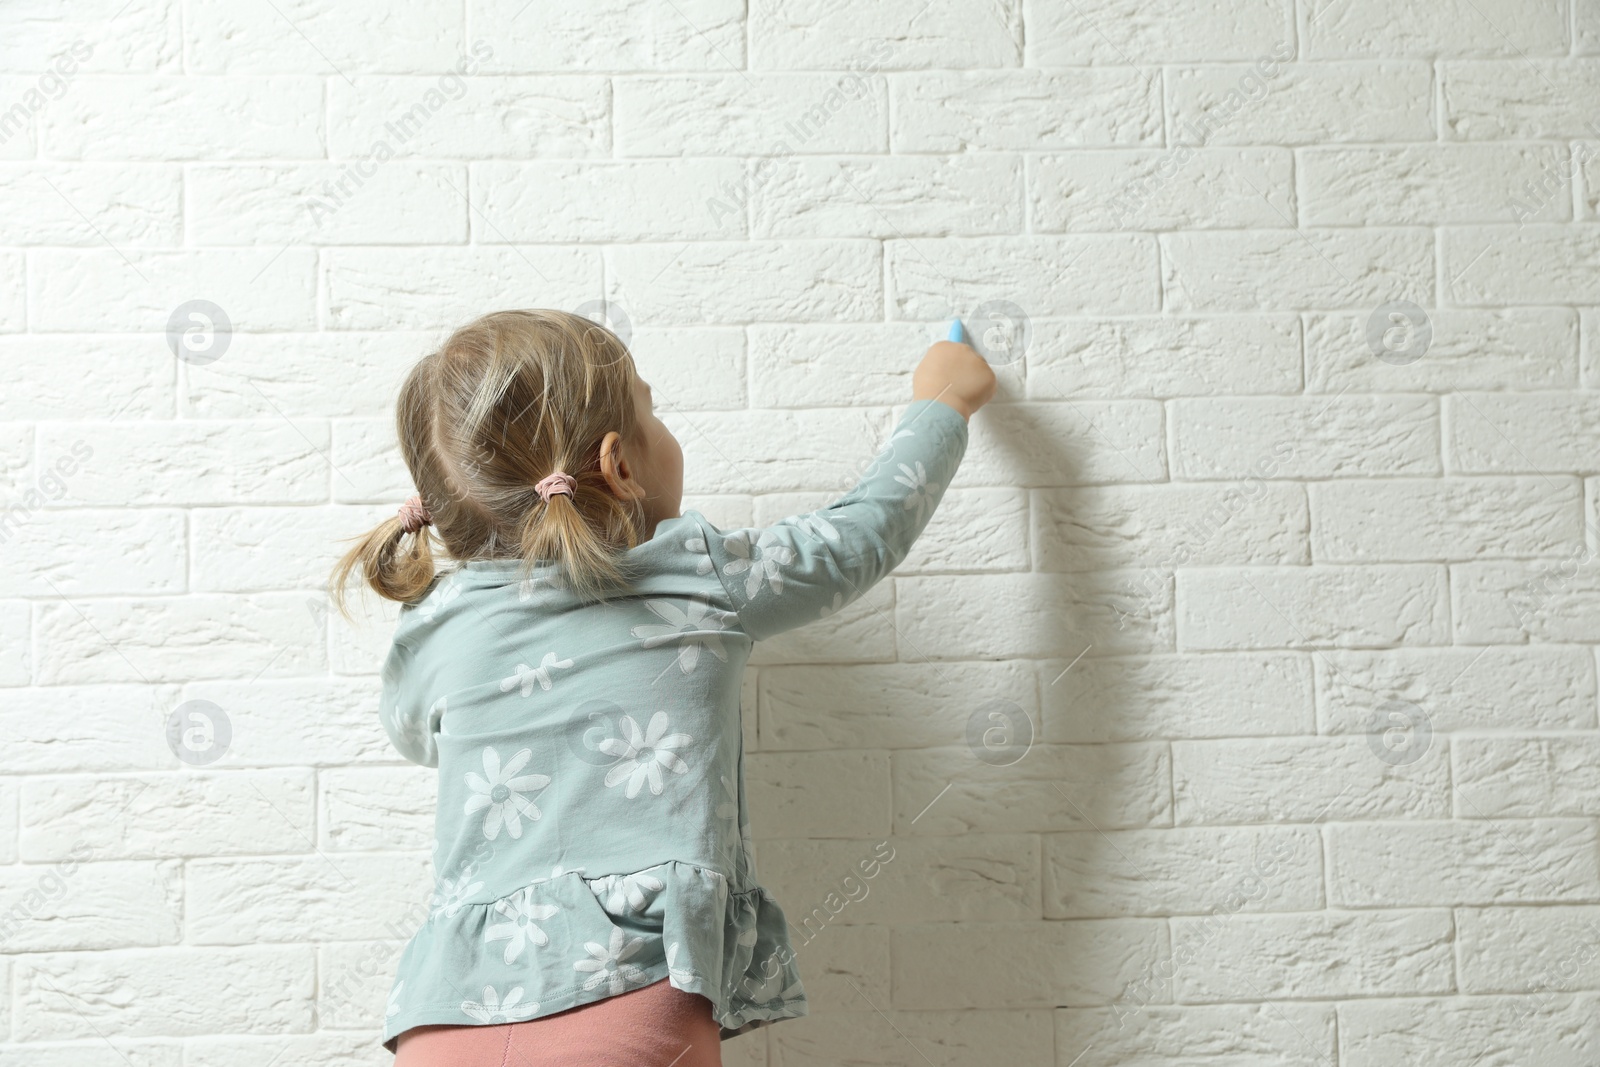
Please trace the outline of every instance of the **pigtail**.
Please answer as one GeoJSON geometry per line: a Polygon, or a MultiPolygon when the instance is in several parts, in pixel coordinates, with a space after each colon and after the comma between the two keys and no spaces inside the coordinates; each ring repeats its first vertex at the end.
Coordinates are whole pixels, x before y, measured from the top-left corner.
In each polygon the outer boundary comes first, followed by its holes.
{"type": "Polygon", "coordinates": [[[574,493],[555,493],[529,511],[520,530],[520,548],[528,572],[539,562],[558,561],[563,587],[582,600],[599,600],[625,590],[631,577],[623,565],[620,550],[637,546],[640,518],[636,506],[631,506],[595,485],[585,485],[585,480],[601,481],[597,472],[574,479],[574,493]]]}
{"type": "Polygon", "coordinates": [[[454,332],[441,349],[423,358],[403,379],[396,402],[396,436],[418,497],[356,542],[332,570],[330,598],[347,618],[346,589],[358,577],[385,599],[409,603],[424,594],[436,577],[435,551],[456,562],[521,557],[525,579],[538,564],[555,564],[557,583],[582,600],[600,600],[626,591],[633,578],[626,551],[639,545],[647,514],[642,500],[618,498],[595,463],[600,444],[610,432],[632,441],[638,427],[633,389],[637,374],[625,344],[611,331],[575,313],[531,309],[492,313],[454,332]],[[563,462],[580,474],[561,473],[563,462]]]}
{"type": "Polygon", "coordinates": [[[343,556],[332,572],[329,588],[330,597],[345,618],[352,619],[347,606],[346,592],[353,574],[359,570],[360,576],[379,596],[392,601],[409,602],[421,596],[434,581],[436,572],[429,528],[424,525],[413,534],[407,532],[398,516],[385,520],[365,536],[354,539],[357,543],[343,556]]]}

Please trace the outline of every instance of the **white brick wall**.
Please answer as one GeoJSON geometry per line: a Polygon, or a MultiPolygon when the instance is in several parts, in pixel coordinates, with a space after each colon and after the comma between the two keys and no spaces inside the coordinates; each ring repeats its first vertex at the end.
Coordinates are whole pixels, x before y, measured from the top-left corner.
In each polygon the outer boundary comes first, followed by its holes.
{"type": "Polygon", "coordinates": [[[728,525],[771,521],[842,492],[907,395],[913,362],[950,316],[1008,299],[1029,316],[1031,344],[974,426],[967,460],[928,534],[896,577],[827,621],[761,646],[747,677],[745,734],[760,871],[799,925],[882,838],[897,850],[877,880],[800,948],[814,1015],[726,1043],[726,1063],[1274,1067],[1591,1067],[1600,1061],[1600,568],[1600,117],[1600,0],[531,0],[87,0],[0,3],[0,752],[0,1067],[373,1064],[389,974],[429,886],[433,778],[389,749],[373,711],[392,609],[353,629],[328,614],[319,585],[339,546],[411,492],[392,440],[392,392],[408,365],[460,321],[495,308],[615,302],[688,458],[688,502],[728,525]],[[175,308],[197,298],[221,305],[238,332],[215,363],[177,361],[164,334],[175,308]],[[232,735],[215,763],[184,764],[168,743],[168,718],[191,700],[222,708],[232,735]],[[1427,350],[1373,347],[1395,300],[1424,309],[1427,350]],[[1011,749],[980,740],[1009,722],[1011,749]]]}

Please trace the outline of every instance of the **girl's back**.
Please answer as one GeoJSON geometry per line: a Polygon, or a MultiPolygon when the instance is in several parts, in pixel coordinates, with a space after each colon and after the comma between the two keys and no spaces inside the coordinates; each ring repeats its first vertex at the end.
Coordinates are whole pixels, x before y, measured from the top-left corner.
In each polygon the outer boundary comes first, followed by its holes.
{"type": "Polygon", "coordinates": [[[383,672],[380,719],[401,754],[439,771],[434,898],[400,960],[384,1037],[387,1048],[411,1027],[503,1024],[538,1018],[661,982],[706,998],[723,1036],[807,1011],[784,914],[756,878],[749,854],[740,721],[741,676],[754,642],[826,615],[852,601],[900,562],[931,516],[964,452],[968,433],[961,400],[916,399],[856,488],[828,507],[760,530],[721,531],[694,510],[680,515],[681,452],[648,410],[648,391],[610,333],[545,312],[506,314],[557,318],[543,340],[568,340],[568,349],[477,374],[457,368],[456,413],[425,389],[427,372],[413,372],[402,398],[401,432],[422,496],[348,557],[380,591],[406,601],[383,672]],[[618,434],[575,433],[555,427],[553,378],[579,364],[593,407],[598,376],[640,397],[635,413],[611,412],[618,434]],[[442,538],[459,565],[443,576],[432,576],[427,537],[442,538]],[[573,458],[539,455],[539,432],[580,442],[573,458]],[[624,542],[578,543],[620,513],[624,542]],[[527,441],[506,428],[507,403],[536,425],[527,441]],[[589,352],[570,344],[572,328],[604,333],[589,352]],[[535,498],[528,516],[515,516],[517,480],[535,498]],[[519,394],[532,391],[544,402],[524,405],[519,394]],[[485,378],[496,403],[480,403],[485,378]]]}

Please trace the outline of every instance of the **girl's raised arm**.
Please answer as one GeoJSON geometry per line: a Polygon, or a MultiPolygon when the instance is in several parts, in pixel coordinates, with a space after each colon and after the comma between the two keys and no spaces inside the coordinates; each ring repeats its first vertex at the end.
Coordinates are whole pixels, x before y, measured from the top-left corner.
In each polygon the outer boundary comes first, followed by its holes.
{"type": "Polygon", "coordinates": [[[915,398],[858,484],[830,505],[807,514],[792,516],[764,529],[741,529],[724,532],[702,521],[708,554],[746,633],[758,641],[830,614],[859,597],[901,563],[930,519],[963,458],[968,440],[967,418],[993,396],[996,380],[986,361],[965,344],[946,341],[932,346],[913,377],[915,398]]]}

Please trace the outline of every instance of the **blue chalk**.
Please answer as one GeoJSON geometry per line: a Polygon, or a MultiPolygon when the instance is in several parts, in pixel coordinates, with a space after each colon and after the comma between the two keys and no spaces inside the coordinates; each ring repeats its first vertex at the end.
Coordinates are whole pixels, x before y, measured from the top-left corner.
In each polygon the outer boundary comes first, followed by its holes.
{"type": "Polygon", "coordinates": [[[958,318],[953,320],[949,332],[947,340],[963,344],[967,344],[967,337],[963,326],[961,320],[958,318]]]}

